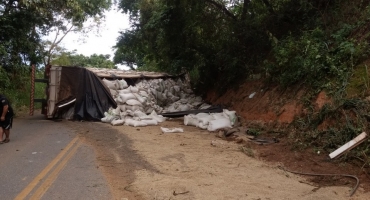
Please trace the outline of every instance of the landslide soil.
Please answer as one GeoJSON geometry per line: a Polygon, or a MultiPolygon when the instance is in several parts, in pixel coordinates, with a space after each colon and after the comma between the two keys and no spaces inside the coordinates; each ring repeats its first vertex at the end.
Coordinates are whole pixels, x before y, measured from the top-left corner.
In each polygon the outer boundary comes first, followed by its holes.
{"type": "Polygon", "coordinates": [[[163,122],[158,126],[139,127],[119,126],[114,126],[97,122],[68,122],[67,124],[78,132],[82,140],[94,147],[97,157],[97,165],[104,173],[110,185],[115,198],[120,200],[125,199],[198,199],[202,200],[209,199],[368,199],[369,195],[362,184],[353,196],[349,198],[350,191],[355,184],[354,180],[348,179],[338,183],[339,177],[332,177],[333,181],[327,182],[313,181],[308,177],[292,174],[280,168],[281,167],[305,171],[332,172],[334,166],[326,165],[329,163],[322,160],[324,156],[312,156],[307,157],[301,152],[292,152],[282,143],[278,143],[261,146],[250,141],[245,134],[239,133],[227,139],[217,136],[220,134],[201,130],[195,127],[184,126],[181,119],[163,122]],[[161,133],[160,126],[170,128],[175,127],[184,128],[184,133],[161,133]],[[277,162],[267,162],[266,158],[275,157],[277,162]]]}
{"type": "MultiPolygon", "coordinates": [[[[293,94],[281,91],[275,88],[259,88],[261,84],[256,81],[242,86],[237,90],[230,90],[223,96],[216,96],[214,92],[208,94],[207,100],[212,103],[225,105],[231,110],[236,110],[240,116],[241,123],[238,132],[229,137],[224,137],[218,132],[208,132],[195,127],[185,126],[182,118],[169,120],[156,126],[139,127],[115,126],[98,122],[70,122],[65,123],[77,131],[82,140],[94,147],[97,157],[97,166],[103,171],[110,185],[115,198],[120,200],[127,199],[241,199],[369,199],[370,177],[358,166],[329,159],[327,154],[318,153],[312,149],[298,150],[292,149],[291,144],[283,136],[278,138],[280,142],[262,145],[254,143],[246,133],[251,123],[258,123],[277,126],[291,122],[302,110],[298,101],[301,91],[297,91],[293,94]],[[290,173],[286,170],[310,173],[350,174],[355,175],[360,179],[359,187],[353,196],[349,197],[351,191],[356,184],[354,179],[337,176],[307,176],[290,173]],[[183,129],[184,133],[162,133],[160,126],[169,128],[178,127],[183,129]]],[[[330,100],[322,92],[316,99],[317,107],[323,106],[323,102],[330,100]]],[[[263,135],[268,138],[277,135],[263,135]]]]}

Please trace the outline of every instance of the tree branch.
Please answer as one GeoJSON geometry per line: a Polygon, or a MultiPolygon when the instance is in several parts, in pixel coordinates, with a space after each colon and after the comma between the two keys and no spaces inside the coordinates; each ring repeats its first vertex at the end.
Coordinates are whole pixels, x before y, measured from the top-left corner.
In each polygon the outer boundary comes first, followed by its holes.
{"type": "Polygon", "coordinates": [[[250,0],[244,0],[242,13],[241,18],[242,22],[243,21],[246,19],[248,7],[250,3],[250,0]]]}
{"type": "Polygon", "coordinates": [[[45,64],[50,64],[51,56],[52,58],[54,48],[62,41],[67,34],[71,31],[74,26],[73,23],[70,28],[65,32],[64,32],[63,36],[59,39],[58,38],[60,30],[58,27],[57,32],[53,42],[51,43],[48,53],[47,63],[45,64]]]}
{"type": "Polygon", "coordinates": [[[211,0],[205,0],[206,2],[211,4],[216,7],[216,8],[220,10],[228,16],[234,20],[237,20],[237,17],[228,10],[227,9],[225,6],[215,1],[211,0]]]}

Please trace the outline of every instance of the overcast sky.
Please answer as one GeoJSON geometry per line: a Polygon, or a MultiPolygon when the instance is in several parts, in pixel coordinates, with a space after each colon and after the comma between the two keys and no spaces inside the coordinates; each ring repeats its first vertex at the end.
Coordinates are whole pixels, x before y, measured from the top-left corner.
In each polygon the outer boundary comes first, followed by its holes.
{"type": "Polygon", "coordinates": [[[66,37],[62,41],[61,45],[69,51],[77,50],[75,51],[79,54],[82,54],[86,56],[89,56],[93,54],[101,54],[105,55],[107,54],[111,55],[112,60],[114,52],[112,48],[116,43],[117,39],[119,35],[119,31],[125,30],[125,29],[129,28],[129,21],[128,16],[116,10],[112,10],[106,13],[106,18],[105,22],[100,31],[100,37],[95,34],[89,34],[89,36],[84,38],[85,41],[81,41],[81,35],[73,33],[68,33],[66,37]]]}

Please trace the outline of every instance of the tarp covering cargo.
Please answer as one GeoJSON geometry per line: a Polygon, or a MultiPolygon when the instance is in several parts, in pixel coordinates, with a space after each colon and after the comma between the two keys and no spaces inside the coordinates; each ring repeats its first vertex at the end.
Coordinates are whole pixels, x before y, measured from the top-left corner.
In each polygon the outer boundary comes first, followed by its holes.
{"type": "Polygon", "coordinates": [[[88,120],[97,121],[104,117],[104,112],[108,110],[111,107],[116,108],[117,106],[109,91],[98,76],[91,71],[80,67],[57,67],[60,71],[59,88],[56,90],[55,107],[52,112],[54,117],[60,117],[69,113],[73,119],[80,120],[88,120]]]}

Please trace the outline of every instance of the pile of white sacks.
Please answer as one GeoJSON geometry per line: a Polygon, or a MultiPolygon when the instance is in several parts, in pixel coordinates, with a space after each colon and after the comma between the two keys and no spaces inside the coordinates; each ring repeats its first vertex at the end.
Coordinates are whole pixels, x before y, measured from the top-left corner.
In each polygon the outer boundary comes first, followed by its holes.
{"type": "Polygon", "coordinates": [[[206,129],[209,131],[215,131],[219,129],[230,128],[234,127],[233,126],[237,121],[236,112],[234,111],[230,111],[226,109],[224,109],[222,113],[199,113],[195,115],[192,114],[184,116],[184,124],[186,125],[190,125],[198,127],[202,129],[206,129]]]}
{"type": "MultiPolygon", "coordinates": [[[[141,126],[156,125],[166,120],[166,118],[156,113],[162,113],[184,111],[196,109],[208,109],[211,105],[202,102],[202,98],[195,96],[190,88],[190,85],[180,79],[176,81],[172,79],[158,79],[140,80],[133,86],[128,86],[127,82],[123,79],[110,81],[112,80],[103,79],[103,83],[108,87],[112,96],[118,105],[116,109],[111,108],[106,112],[104,113],[105,117],[101,119],[102,122],[109,123],[113,125],[127,125],[136,127],[141,126]]],[[[207,129],[213,131],[221,128],[232,127],[236,120],[235,111],[229,111],[225,109],[223,113],[213,113],[215,114],[200,113],[196,115],[188,115],[184,117],[184,124],[196,126],[203,129],[207,129]]]]}

